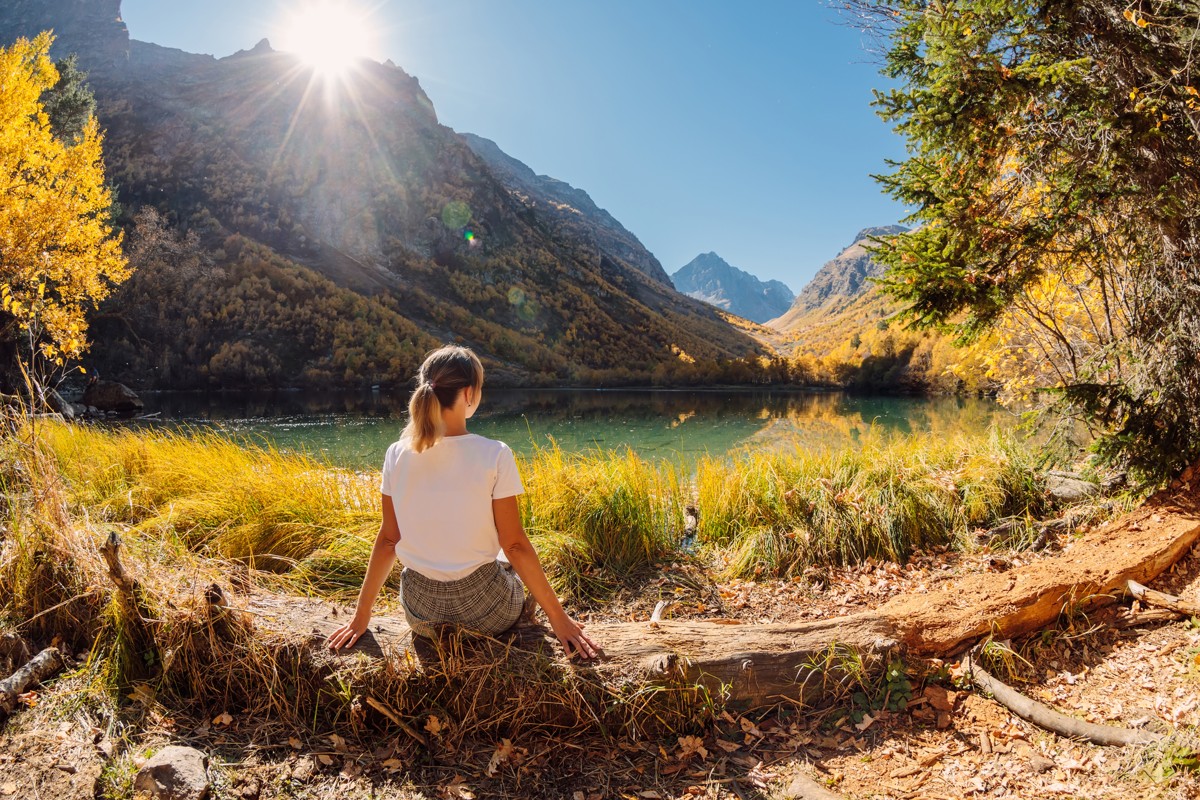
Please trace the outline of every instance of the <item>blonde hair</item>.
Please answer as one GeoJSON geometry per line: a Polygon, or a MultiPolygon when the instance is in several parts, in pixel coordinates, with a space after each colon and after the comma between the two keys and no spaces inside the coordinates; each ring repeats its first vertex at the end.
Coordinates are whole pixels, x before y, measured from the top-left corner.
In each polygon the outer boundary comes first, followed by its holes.
{"type": "Polygon", "coordinates": [[[409,401],[409,420],[400,437],[409,439],[413,450],[419,453],[434,445],[443,435],[442,409],[453,406],[460,391],[469,387],[479,390],[483,382],[483,367],[475,353],[468,348],[457,346],[445,346],[430,353],[418,371],[416,387],[409,401]]]}

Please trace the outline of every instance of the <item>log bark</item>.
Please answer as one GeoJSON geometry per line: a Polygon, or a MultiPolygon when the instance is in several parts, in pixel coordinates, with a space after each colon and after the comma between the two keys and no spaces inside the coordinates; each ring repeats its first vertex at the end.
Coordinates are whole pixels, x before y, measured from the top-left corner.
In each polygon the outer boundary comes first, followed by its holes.
{"type": "Polygon", "coordinates": [[[1011,688],[982,669],[971,657],[966,656],[962,665],[976,686],[992,695],[999,703],[1027,721],[1065,737],[1086,740],[1096,744],[1122,746],[1132,744],[1148,744],[1160,739],[1162,735],[1148,731],[1122,727],[1096,724],[1067,716],[1011,688]]]}
{"type": "Polygon", "coordinates": [[[921,657],[944,657],[962,652],[979,639],[992,633],[998,639],[1013,638],[1035,632],[1054,622],[1065,611],[1085,611],[1114,603],[1130,579],[1145,583],[1169,568],[1200,539],[1200,500],[1191,493],[1161,492],[1133,511],[1074,542],[1058,554],[1006,572],[969,575],[931,592],[897,597],[875,612],[894,625],[896,636],[909,654],[921,657]]]}
{"type": "Polygon", "coordinates": [[[27,690],[30,685],[44,681],[55,674],[64,667],[63,657],[57,648],[51,647],[43,650],[8,678],[0,682],[0,711],[5,715],[11,715],[16,709],[18,696],[27,690]]]}
{"type": "Polygon", "coordinates": [[[1179,615],[1194,616],[1200,615],[1200,604],[1195,603],[1172,595],[1151,589],[1131,579],[1127,584],[1129,594],[1145,604],[1172,611],[1179,615]]]}

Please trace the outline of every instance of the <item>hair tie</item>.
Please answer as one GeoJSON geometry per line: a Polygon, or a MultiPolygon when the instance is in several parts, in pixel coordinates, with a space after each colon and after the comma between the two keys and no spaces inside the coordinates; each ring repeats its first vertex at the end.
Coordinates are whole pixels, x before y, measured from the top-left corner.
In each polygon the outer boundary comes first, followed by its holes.
{"type": "Polygon", "coordinates": [[[437,387],[436,382],[432,381],[428,381],[429,385],[431,389],[436,390],[437,387]]]}

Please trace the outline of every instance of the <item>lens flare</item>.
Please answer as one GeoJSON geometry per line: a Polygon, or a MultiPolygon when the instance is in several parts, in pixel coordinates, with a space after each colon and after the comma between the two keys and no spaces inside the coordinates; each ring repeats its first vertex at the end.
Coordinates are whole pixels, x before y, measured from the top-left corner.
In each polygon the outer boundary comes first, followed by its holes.
{"type": "Polygon", "coordinates": [[[441,216],[443,223],[447,228],[454,229],[462,228],[470,223],[472,213],[468,204],[464,201],[456,200],[445,204],[442,210],[441,216]]]}

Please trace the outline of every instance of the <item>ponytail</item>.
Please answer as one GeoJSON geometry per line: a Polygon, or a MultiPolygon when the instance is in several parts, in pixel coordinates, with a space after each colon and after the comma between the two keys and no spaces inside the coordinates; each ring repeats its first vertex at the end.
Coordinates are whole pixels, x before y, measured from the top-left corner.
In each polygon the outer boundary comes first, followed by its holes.
{"type": "Polygon", "coordinates": [[[413,450],[419,453],[433,446],[444,435],[444,425],[441,412],[443,408],[453,406],[461,390],[471,387],[478,391],[483,384],[483,367],[477,356],[470,349],[454,346],[446,346],[434,351],[427,356],[417,375],[417,385],[409,401],[409,420],[401,435],[401,439],[408,439],[413,450]]]}
{"type": "Polygon", "coordinates": [[[430,383],[422,382],[412,394],[409,404],[410,421],[402,434],[410,439],[412,449],[419,453],[433,445],[442,436],[443,423],[441,413],[441,406],[434,388],[430,383]]]}

